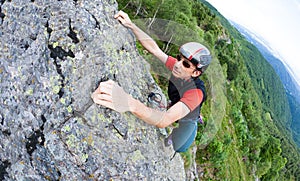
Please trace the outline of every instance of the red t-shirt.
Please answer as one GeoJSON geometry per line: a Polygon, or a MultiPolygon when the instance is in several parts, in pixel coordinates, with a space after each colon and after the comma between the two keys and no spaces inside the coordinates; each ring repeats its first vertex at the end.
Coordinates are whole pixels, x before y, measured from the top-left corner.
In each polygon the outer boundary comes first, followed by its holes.
{"type": "MultiPolygon", "coordinates": [[[[186,91],[180,99],[180,101],[184,103],[190,110],[191,111],[192,111],[198,106],[201,104],[203,97],[203,93],[201,89],[194,88],[196,89],[191,89],[186,91]]],[[[167,60],[165,65],[168,69],[172,71],[174,66],[177,61],[177,59],[171,56],[169,56],[167,60]]]]}

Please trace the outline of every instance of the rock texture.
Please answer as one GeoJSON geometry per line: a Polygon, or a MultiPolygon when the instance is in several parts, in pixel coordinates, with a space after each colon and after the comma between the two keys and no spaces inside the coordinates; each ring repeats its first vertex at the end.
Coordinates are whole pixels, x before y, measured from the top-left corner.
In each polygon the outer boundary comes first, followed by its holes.
{"type": "Polygon", "coordinates": [[[83,0],[0,0],[0,129],[0,180],[185,180],[183,162],[179,155],[170,161],[173,152],[172,148],[165,148],[158,130],[154,127],[146,124],[129,113],[121,114],[94,104],[89,97],[101,81],[111,79],[117,81],[128,93],[146,104],[148,94],[152,91],[161,92],[149,73],[149,67],[143,58],[136,52],[134,35],[112,18],[117,11],[117,3],[113,0],[97,0],[93,1],[83,0]]]}

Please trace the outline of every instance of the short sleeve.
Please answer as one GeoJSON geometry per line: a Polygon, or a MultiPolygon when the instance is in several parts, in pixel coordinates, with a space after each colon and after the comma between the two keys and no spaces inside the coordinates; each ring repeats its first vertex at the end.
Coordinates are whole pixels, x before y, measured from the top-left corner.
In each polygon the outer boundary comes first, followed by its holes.
{"type": "Polygon", "coordinates": [[[177,61],[177,59],[171,56],[168,56],[168,58],[165,64],[168,69],[172,71],[174,66],[177,61]]]}
{"type": "Polygon", "coordinates": [[[203,99],[203,91],[202,93],[201,89],[191,89],[187,91],[183,94],[183,97],[179,100],[182,102],[187,105],[190,110],[191,111],[192,111],[201,104],[201,103],[203,99]]]}

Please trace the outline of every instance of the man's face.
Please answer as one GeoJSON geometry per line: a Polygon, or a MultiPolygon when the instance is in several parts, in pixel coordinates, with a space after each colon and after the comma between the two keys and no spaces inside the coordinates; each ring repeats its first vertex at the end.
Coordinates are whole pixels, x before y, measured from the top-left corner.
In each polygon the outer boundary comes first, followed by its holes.
{"type": "Polygon", "coordinates": [[[177,57],[177,61],[174,66],[172,72],[173,75],[177,78],[186,79],[186,80],[192,77],[195,77],[200,75],[201,74],[200,71],[196,70],[196,68],[191,62],[181,55],[178,55],[177,57]]]}

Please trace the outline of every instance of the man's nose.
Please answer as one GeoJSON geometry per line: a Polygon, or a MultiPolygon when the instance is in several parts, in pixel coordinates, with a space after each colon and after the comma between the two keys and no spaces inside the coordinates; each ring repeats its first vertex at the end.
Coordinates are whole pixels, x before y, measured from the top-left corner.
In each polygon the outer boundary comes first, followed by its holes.
{"type": "Polygon", "coordinates": [[[175,63],[175,67],[178,68],[181,66],[183,66],[182,63],[182,61],[178,61],[175,63]]]}

